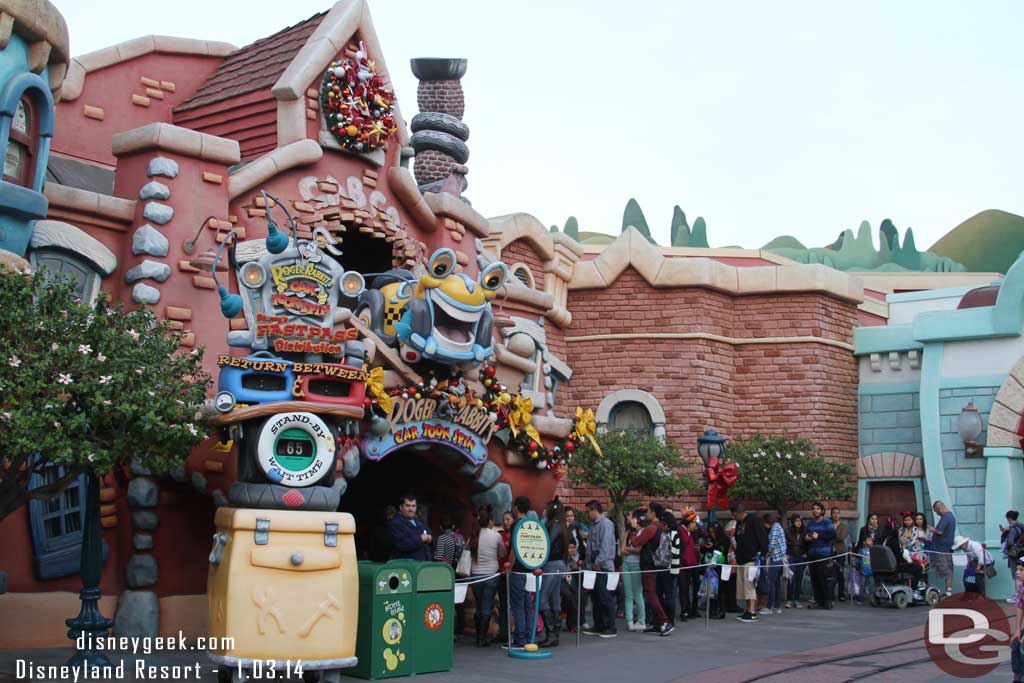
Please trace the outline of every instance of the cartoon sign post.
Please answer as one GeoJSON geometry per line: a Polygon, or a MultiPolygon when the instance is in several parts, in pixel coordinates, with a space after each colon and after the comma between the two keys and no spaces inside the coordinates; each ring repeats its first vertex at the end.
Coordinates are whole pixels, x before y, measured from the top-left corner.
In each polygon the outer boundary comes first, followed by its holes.
{"type": "Polygon", "coordinates": [[[527,518],[519,521],[513,529],[511,545],[516,558],[520,564],[536,576],[536,596],[530,641],[522,649],[509,647],[509,657],[531,659],[543,659],[552,657],[550,650],[540,651],[536,642],[536,634],[538,615],[540,602],[539,598],[542,580],[542,568],[547,562],[550,550],[550,538],[546,529],[540,522],[534,519],[527,518]]]}

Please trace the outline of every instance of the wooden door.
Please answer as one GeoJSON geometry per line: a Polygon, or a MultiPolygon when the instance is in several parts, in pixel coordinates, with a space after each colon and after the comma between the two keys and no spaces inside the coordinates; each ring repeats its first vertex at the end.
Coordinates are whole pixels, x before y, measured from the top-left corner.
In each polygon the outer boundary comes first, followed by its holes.
{"type": "Polygon", "coordinates": [[[891,515],[896,519],[897,526],[903,522],[899,517],[902,512],[907,511],[916,512],[917,501],[913,481],[873,481],[868,483],[869,495],[867,514],[878,513],[880,525],[884,527],[887,518],[891,515]]]}

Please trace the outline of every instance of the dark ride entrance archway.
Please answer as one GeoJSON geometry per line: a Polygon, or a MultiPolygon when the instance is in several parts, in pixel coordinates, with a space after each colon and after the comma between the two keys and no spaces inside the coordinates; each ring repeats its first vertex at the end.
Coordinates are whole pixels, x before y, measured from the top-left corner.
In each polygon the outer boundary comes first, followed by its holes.
{"type": "Polygon", "coordinates": [[[378,462],[362,457],[359,475],[350,480],[348,487],[340,502],[339,510],[355,516],[357,552],[359,559],[387,560],[387,539],[385,510],[390,504],[398,508],[400,496],[406,493],[415,493],[421,512],[420,516],[427,524],[435,538],[439,535],[442,516],[450,514],[459,528],[468,534],[475,511],[471,499],[474,469],[466,457],[454,450],[432,444],[406,447],[389,454],[378,462]]]}

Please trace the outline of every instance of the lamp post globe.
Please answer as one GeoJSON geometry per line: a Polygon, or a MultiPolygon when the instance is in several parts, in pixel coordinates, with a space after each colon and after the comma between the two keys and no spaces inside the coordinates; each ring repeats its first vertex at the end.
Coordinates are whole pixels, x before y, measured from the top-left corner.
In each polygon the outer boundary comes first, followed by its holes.
{"type": "Polygon", "coordinates": [[[698,444],[697,451],[705,467],[711,457],[720,457],[725,449],[726,439],[719,434],[716,429],[708,429],[698,439],[698,444]]]}

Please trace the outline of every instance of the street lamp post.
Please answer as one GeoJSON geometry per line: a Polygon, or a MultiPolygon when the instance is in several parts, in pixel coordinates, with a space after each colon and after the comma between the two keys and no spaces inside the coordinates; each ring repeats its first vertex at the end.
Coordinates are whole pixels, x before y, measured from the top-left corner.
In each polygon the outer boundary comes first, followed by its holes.
{"type": "MultiPolygon", "coordinates": [[[[705,484],[706,494],[711,482],[707,479],[707,467],[712,458],[720,460],[725,450],[726,439],[713,429],[708,429],[698,439],[697,451],[703,463],[705,475],[705,484]]],[[[708,524],[714,522],[716,517],[713,503],[710,504],[708,514],[708,524]]]]}
{"type": "Polygon", "coordinates": [[[109,660],[103,653],[96,650],[92,639],[96,636],[105,635],[113,625],[113,620],[103,617],[98,604],[101,596],[100,581],[102,570],[102,539],[99,508],[99,478],[91,470],[88,474],[84,503],[86,510],[84,523],[80,573],[83,585],[80,592],[81,610],[79,616],[65,621],[69,628],[68,637],[81,646],[68,661],[67,665],[81,667],[110,666],[109,660]]]}

